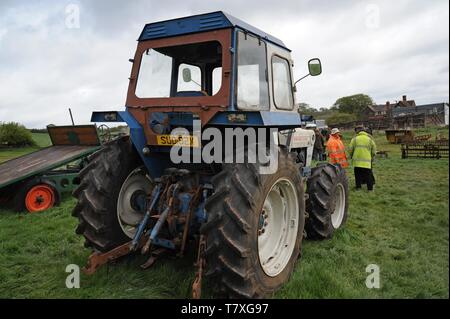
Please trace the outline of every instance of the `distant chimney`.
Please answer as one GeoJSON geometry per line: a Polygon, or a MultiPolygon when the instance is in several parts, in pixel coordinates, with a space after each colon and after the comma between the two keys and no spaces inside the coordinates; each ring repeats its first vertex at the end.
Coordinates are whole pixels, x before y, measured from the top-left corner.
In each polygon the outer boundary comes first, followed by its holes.
{"type": "Polygon", "coordinates": [[[388,100],[386,103],[386,108],[389,109],[390,109],[390,103],[388,100]]]}
{"type": "Polygon", "coordinates": [[[403,95],[403,102],[407,102],[407,96],[405,95],[403,95]]]}

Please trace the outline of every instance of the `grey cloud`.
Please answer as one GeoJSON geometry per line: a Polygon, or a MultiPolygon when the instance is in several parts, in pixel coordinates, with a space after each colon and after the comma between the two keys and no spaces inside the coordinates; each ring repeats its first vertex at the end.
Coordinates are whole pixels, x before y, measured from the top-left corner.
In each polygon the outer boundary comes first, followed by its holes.
{"type": "Polygon", "coordinates": [[[137,38],[145,23],[211,11],[223,10],[280,38],[291,48],[295,64],[295,74],[297,78],[307,73],[306,62],[311,57],[320,56],[324,65],[324,72],[320,77],[306,79],[299,83],[298,101],[309,103],[316,107],[329,107],[341,96],[358,93],[367,93],[380,103],[396,99],[406,94],[420,103],[448,101],[449,71],[448,52],[449,32],[448,0],[425,1],[415,0],[366,0],[323,1],[303,0],[275,1],[271,0],[251,1],[168,1],[75,0],[30,2],[2,0],[0,4],[0,121],[9,120],[19,121],[31,127],[42,127],[49,123],[60,124],[68,123],[67,107],[71,107],[78,123],[88,123],[91,111],[103,109],[123,109],[131,64],[126,60],[133,56],[137,38]],[[72,3],[80,5],[80,29],[68,29],[65,25],[65,7],[72,3]],[[375,4],[380,11],[379,28],[367,28],[368,6],[375,4]]]}

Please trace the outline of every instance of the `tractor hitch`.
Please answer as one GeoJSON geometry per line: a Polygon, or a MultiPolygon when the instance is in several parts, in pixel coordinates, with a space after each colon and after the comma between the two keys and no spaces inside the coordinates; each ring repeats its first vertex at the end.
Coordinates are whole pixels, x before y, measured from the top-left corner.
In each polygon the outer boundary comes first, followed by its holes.
{"type": "Polygon", "coordinates": [[[149,268],[154,264],[161,254],[165,253],[168,250],[165,248],[161,247],[154,250],[150,253],[150,256],[146,262],[140,266],[141,268],[145,270],[149,268]]]}
{"type": "MultiPolygon", "coordinates": [[[[119,258],[129,254],[131,252],[130,247],[132,242],[130,241],[115,248],[105,253],[93,252],[89,257],[86,266],[82,270],[84,274],[90,275],[96,272],[99,267],[103,265],[118,259],[119,258]]],[[[144,245],[146,239],[146,235],[140,239],[138,246],[144,245]]]]}

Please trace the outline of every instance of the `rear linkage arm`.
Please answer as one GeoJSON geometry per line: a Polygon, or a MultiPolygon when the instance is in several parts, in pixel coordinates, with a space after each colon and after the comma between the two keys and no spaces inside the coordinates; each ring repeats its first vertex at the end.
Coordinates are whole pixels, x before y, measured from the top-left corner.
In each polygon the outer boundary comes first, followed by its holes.
{"type": "Polygon", "coordinates": [[[137,250],[137,248],[145,245],[148,239],[148,235],[144,233],[145,230],[150,219],[151,213],[157,202],[161,194],[162,185],[160,181],[156,181],[157,183],[152,192],[151,199],[151,203],[147,210],[143,219],[139,225],[136,233],[132,241],[128,242],[117,247],[107,252],[103,253],[95,252],[90,255],[88,259],[87,264],[83,269],[84,273],[89,275],[94,273],[99,267],[109,262],[110,262],[137,250]]]}

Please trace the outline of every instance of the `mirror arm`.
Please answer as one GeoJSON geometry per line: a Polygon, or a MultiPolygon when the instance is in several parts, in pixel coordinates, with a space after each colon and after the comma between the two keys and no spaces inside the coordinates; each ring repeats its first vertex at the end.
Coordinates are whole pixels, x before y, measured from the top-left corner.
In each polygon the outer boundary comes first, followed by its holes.
{"type": "Polygon", "coordinates": [[[309,74],[308,74],[304,76],[299,79],[294,83],[294,88],[298,82],[311,75],[309,74]]]}
{"type": "Polygon", "coordinates": [[[197,85],[201,88],[202,87],[201,84],[200,84],[195,81],[191,79],[191,82],[195,83],[197,85]]]}

